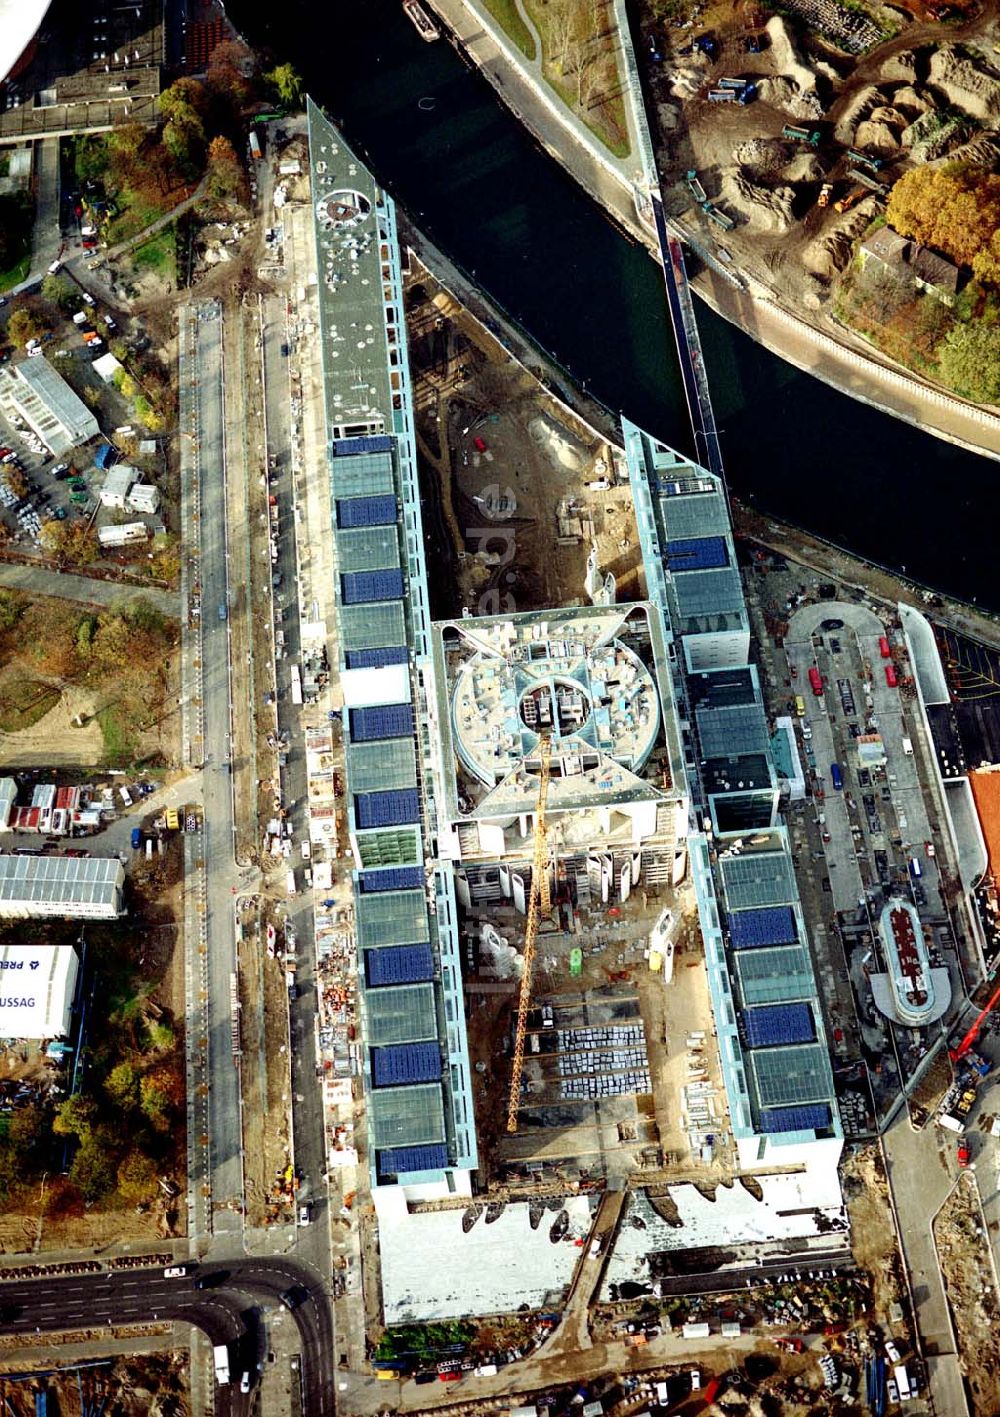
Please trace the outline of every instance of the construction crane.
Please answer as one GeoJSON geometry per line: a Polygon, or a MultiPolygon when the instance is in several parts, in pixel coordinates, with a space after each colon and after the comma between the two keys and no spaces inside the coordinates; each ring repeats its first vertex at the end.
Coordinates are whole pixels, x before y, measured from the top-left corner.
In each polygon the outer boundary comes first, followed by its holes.
{"type": "Polygon", "coordinates": [[[526,1029],[537,935],[542,916],[549,913],[551,903],[548,874],[548,850],[546,836],[545,814],[550,772],[551,740],[547,733],[542,735],[539,744],[541,765],[535,818],[532,872],[527,914],[523,958],[513,1056],[513,1065],[507,1119],[507,1133],[517,1133],[520,1093],[523,1067],[526,1029]]]}
{"type": "Polygon", "coordinates": [[[972,1048],[976,1041],[980,1030],[984,1021],[1000,1000],[1000,985],[999,983],[961,1041],[956,1048],[949,1050],[949,1055],[953,1063],[959,1063],[972,1048]]]}

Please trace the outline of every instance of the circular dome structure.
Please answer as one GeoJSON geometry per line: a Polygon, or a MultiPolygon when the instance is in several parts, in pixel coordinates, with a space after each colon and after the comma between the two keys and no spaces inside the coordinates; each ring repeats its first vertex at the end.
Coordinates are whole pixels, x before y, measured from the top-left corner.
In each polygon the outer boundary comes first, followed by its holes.
{"type": "Polygon", "coordinates": [[[317,204],[317,217],[328,228],[347,230],[360,226],[372,213],[372,203],[368,197],[356,190],[344,188],[325,195],[317,204]]]}

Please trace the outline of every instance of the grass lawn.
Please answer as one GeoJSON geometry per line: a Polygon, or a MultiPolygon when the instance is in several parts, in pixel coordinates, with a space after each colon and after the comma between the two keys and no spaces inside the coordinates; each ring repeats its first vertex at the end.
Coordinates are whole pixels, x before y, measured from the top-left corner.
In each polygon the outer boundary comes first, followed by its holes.
{"type": "Polygon", "coordinates": [[[613,16],[609,0],[564,0],[558,5],[545,5],[536,0],[523,0],[524,7],[534,23],[542,39],[544,77],[564,104],[615,157],[624,158],[631,152],[626,118],[622,76],[619,70],[615,44],[613,16]]]}
{"type": "Polygon", "coordinates": [[[155,236],[132,251],[131,260],[136,273],[153,272],[170,281],[175,279],[175,251],[176,247],[174,227],[172,223],[155,236]]]}
{"type": "Polygon", "coordinates": [[[119,703],[113,703],[97,711],[97,717],[103,737],[105,755],[108,762],[120,765],[134,761],[139,751],[139,738],[138,731],[129,719],[127,707],[119,703]]]}
{"type": "Polygon", "coordinates": [[[16,265],[6,271],[0,272],[0,292],[10,290],[26,278],[30,269],[31,259],[29,250],[16,265]]]}
{"type": "Polygon", "coordinates": [[[61,695],[59,689],[39,681],[12,675],[0,685],[0,731],[11,733],[22,731],[35,725],[59,702],[61,695]]]}
{"type": "Polygon", "coordinates": [[[118,216],[110,218],[103,236],[110,247],[116,247],[119,241],[128,241],[143,231],[174,205],[169,197],[150,197],[145,193],[137,193],[124,186],[115,197],[115,204],[118,209],[118,216]]]}
{"type": "Polygon", "coordinates": [[[34,213],[32,200],[26,193],[0,194],[0,232],[2,236],[0,263],[6,263],[6,268],[0,268],[0,291],[8,290],[25,278],[30,268],[31,247],[34,213]]]}
{"type": "Polygon", "coordinates": [[[537,50],[534,38],[521,17],[516,7],[515,0],[484,0],[485,7],[501,26],[529,61],[535,61],[537,50]]]}

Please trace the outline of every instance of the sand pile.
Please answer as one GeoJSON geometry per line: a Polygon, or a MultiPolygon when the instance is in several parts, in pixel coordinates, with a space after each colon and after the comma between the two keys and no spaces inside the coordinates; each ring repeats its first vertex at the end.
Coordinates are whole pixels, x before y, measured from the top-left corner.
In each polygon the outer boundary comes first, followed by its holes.
{"type": "Polygon", "coordinates": [[[929,81],[943,93],[949,103],[980,120],[990,120],[1000,115],[1000,79],[956,46],[946,45],[936,50],[930,57],[929,81]]]}
{"type": "Polygon", "coordinates": [[[901,80],[905,83],[911,83],[915,81],[917,72],[916,57],[913,52],[903,50],[889,57],[882,66],[880,73],[882,78],[886,80],[901,80]]]}
{"type": "Polygon", "coordinates": [[[744,218],[747,229],[752,232],[776,234],[785,234],[792,225],[791,213],[795,193],[791,187],[768,188],[752,181],[750,177],[739,169],[728,169],[722,175],[722,196],[744,218]]]}
{"type": "Polygon", "coordinates": [[[859,123],[867,119],[876,108],[884,106],[885,97],[875,85],[867,85],[859,90],[849,99],[835,125],[835,136],[837,141],[845,145],[853,145],[855,141],[855,131],[859,123]]]}
{"type": "Polygon", "coordinates": [[[822,164],[813,152],[797,152],[781,171],[781,176],[786,183],[793,184],[814,183],[823,181],[825,177],[825,172],[822,164]]]}
{"type": "Polygon", "coordinates": [[[799,52],[783,19],[779,16],[774,16],[768,22],[765,28],[770,40],[769,51],[776,71],[793,82],[801,95],[815,90],[816,78],[812,69],[804,60],[799,52]]]}
{"type": "Polygon", "coordinates": [[[835,227],[807,244],[802,250],[802,261],[805,269],[818,278],[828,280],[846,269],[852,257],[855,241],[863,232],[876,213],[877,207],[874,199],[865,199],[859,205],[839,219],[835,227]]]}
{"type": "Polygon", "coordinates": [[[912,86],[905,86],[895,91],[891,100],[895,109],[904,111],[909,115],[914,115],[918,116],[933,109],[934,105],[928,98],[912,86]]]}
{"type": "Polygon", "coordinates": [[[901,135],[901,143],[904,148],[909,148],[911,160],[917,164],[923,164],[941,158],[955,145],[966,140],[970,131],[962,118],[956,114],[946,115],[933,111],[924,114],[901,135]]]}
{"type": "Polygon", "coordinates": [[[855,142],[858,147],[880,157],[891,157],[899,150],[899,141],[893,129],[886,123],[867,120],[857,125],[855,142]]]}
{"type": "Polygon", "coordinates": [[[784,167],[786,154],[782,143],[759,136],[739,144],[734,150],[733,157],[740,168],[753,180],[764,180],[778,177],[784,167]]]}
{"type": "Polygon", "coordinates": [[[822,113],[822,107],[815,92],[801,93],[793,81],[783,76],[758,80],[758,94],[761,101],[771,107],[781,111],[794,120],[808,120],[818,118],[822,113]]]}
{"type": "Polygon", "coordinates": [[[984,134],[953,150],[949,155],[949,161],[956,161],[973,165],[992,168],[1000,167],[1000,137],[984,134]]]}
{"type": "Polygon", "coordinates": [[[570,471],[578,471],[584,466],[585,450],[571,438],[567,431],[543,416],[537,416],[528,425],[528,430],[533,442],[547,453],[554,463],[570,471]]]}

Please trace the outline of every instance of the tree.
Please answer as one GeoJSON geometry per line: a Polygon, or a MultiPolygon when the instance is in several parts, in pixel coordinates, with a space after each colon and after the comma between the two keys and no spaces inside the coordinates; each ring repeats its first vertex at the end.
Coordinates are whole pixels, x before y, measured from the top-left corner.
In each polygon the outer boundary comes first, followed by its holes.
{"type": "Polygon", "coordinates": [[[5,590],[0,590],[0,633],[15,628],[25,608],[25,600],[16,592],[5,590]]]}
{"type": "Polygon", "coordinates": [[[184,1101],[184,1080],[178,1068],[172,1064],[164,1064],[143,1076],[141,1087],[141,1106],[143,1112],[158,1131],[166,1131],[169,1127],[172,1114],[184,1101]]]}
{"type": "Polygon", "coordinates": [[[137,122],[129,122],[114,129],[108,136],[107,142],[112,179],[118,187],[124,185],[132,179],[147,139],[147,131],[143,125],[137,122]]]}
{"type": "Polygon", "coordinates": [[[76,1136],[83,1141],[92,1135],[97,1110],[94,1100],[79,1093],[74,1093],[65,1099],[56,1110],[52,1125],[53,1130],[57,1135],[76,1136]]]}
{"type": "Polygon", "coordinates": [[[941,166],[929,165],[906,172],[893,187],[887,206],[888,223],[899,233],[938,250],[958,265],[973,266],[977,257],[989,256],[992,250],[992,239],[1000,227],[1000,176],[985,169],[961,163],[947,163],[941,166]]]}
{"type": "Polygon", "coordinates": [[[116,1065],[111,1071],[105,1081],[104,1086],[109,1098],[119,1107],[126,1111],[134,1110],[140,1103],[140,1075],[137,1069],[131,1062],[124,1060],[116,1065]]]}
{"type": "Polygon", "coordinates": [[[126,1201],[137,1203],[149,1200],[155,1195],[157,1188],[157,1168],[151,1159],[139,1151],[133,1150],[128,1153],[117,1168],[117,1182],[119,1192],[126,1201]]]}
{"type": "Polygon", "coordinates": [[[15,344],[22,346],[27,344],[29,340],[36,338],[41,334],[43,327],[34,311],[23,305],[19,305],[10,315],[7,326],[8,335],[15,344]]]}
{"type": "Polygon", "coordinates": [[[979,403],[1000,403],[1000,326],[977,322],[970,324],[957,324],[949,332],[939,350],[940,371],[944,380],[961,394],[979,403]]]}
{"type": "Polygon", "coordinates": [[[160,102],[161,114],[169,121],[178,120],[183,122],[196,120],[201,122],[205,116],[206,108],[205,95],[201,84],[191,78],[181,78],[161,93],[160,102]]]}
{"type": "Polygon", "coordinates": [[[45,1135],[45,1119],[41,1108],[35,1105],[29,1105],[16,1110],[11,1117],[8,1128],[8,1142],[23,1163],[38,1149],[45,1135]]]}
{"type": "Polygon", "coordinates": [[[45,553],[54,559],[80,565],[90,564],[97,558],[98,548],[94,537],[84,524],[53,520],[42,524],[40,535],[40,543],[45,553]]]}
{"type": "Polygon", "coordinates": [[[162,145],[182,177],[192,179],[200,173],[203,167],[205,152],[205,133],[201,120],[196,117],[189,119],[175,119],[170,121],[163,130],[162,145]]]}
{"type": "Polygon", "coordinates": [[[41,294],[44,299],[58,306],[61,312],[68,313],[77,309],[80,305],[79,292],[67,281],[59,275],[47,274],[42,281],[41,294]]]}
{"type": "Polygon", "coordinates": [[[235,110],[240,110],[253,97],[256,66],[253,52],[239,41],[231,40],[217,44],[210,57],[207,72],[207,82],[220,99],[230,104],[235,110]]]}
{"type": "Polygon", "coordinates": [[[70,1179],[82,1192],[87,1201],[96,1201],[106,1195],[114,1186],[116,1177],[114,1153],[108,1144],[110,1138],[104,1136],[88,1135],[81,1143],[70,1168],[70,1179]]]}
{"type": "Polygon", "coordinates": [[[24,498],[29,494],[30,484],[24,472],[20,468],[6,467],[3,472],[3,481],[16,498],[24,498]]]}
{"type": "Polygon", "coordinates": [[[31,200],[20,194],[0,194],[0,271],[4,271],[16,265],[27,252],[32,220],[31,200]]]}
{"type": "Polygon", "coordinates": [[[214,197],[221,200],[228,198],[241,200],[245,197],[246,182],[243,167],[230,140],[220,135],[212,139],[208,149],[207,173],[208,177],[208,191],[214,197]]]}
{"type": "Polygon", "coordinates": [[[170,1051],[174,1047],[177,1037],[169,1024],[162,1022],[153,1022],[148,1025],[149,1045],[154,1051],[162,1053],[170,1051]]]}
{"type": "Polygon", "coordinates": [[[865,311],[876,324],[885,325],[908,303],[913,303],[914,293],[911,284],[873,258],[864,264],[858,283],[858,297],[865,307],[865,311]]]}
{"type": "Polygon", "coordinates": [[[79,135],[75,143],[74,164],[76,177],[80,183],[97,182],[102,178],[107,170],[109,161],[107,141],[104,135],[79,135]]]}
{"type": "Polygon", "coordinates": [[[277,66],[265,75],[266,80],[271,84],[280,100],[286,107],[291,108],[298,106],[303,92],[303,81],[300,75],[290,63],[285,63],[277,66]]]}

